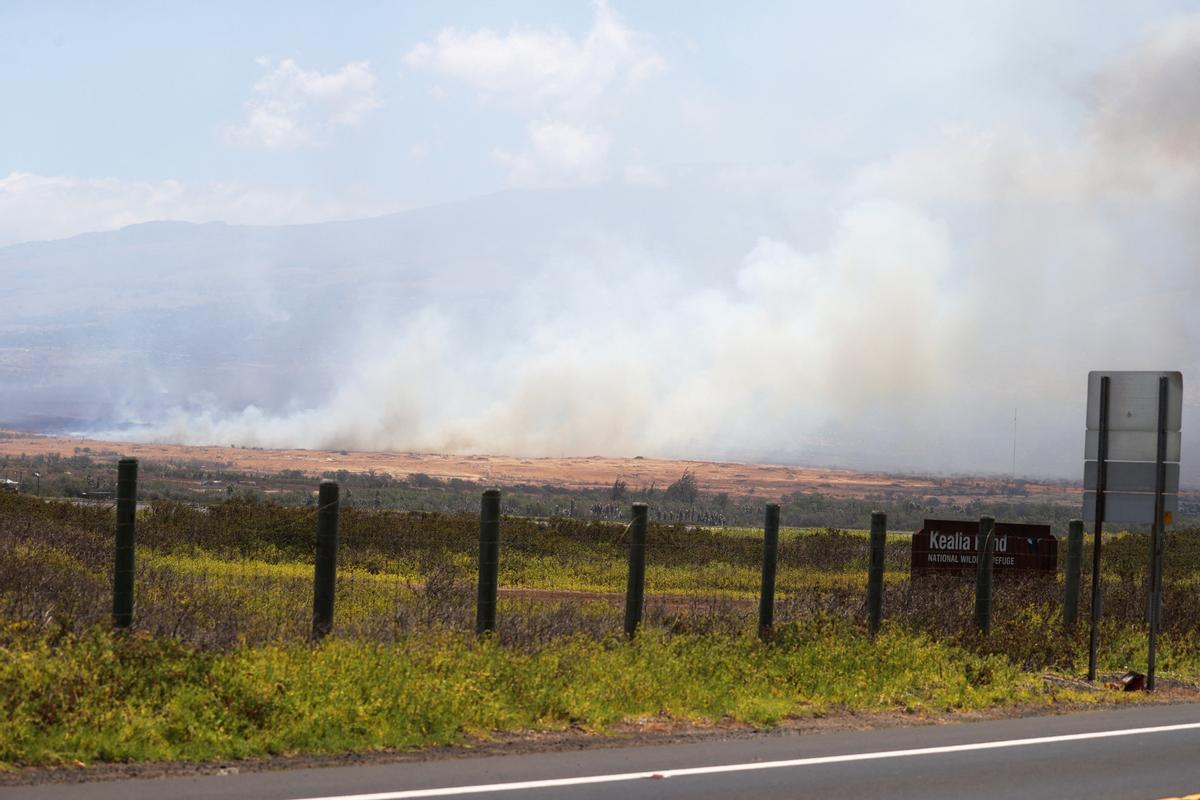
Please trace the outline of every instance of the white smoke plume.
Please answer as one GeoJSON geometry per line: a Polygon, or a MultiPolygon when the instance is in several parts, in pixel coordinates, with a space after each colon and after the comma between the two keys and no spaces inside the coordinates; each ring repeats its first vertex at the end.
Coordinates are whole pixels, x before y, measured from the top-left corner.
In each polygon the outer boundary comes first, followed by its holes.
{"type": "MultiPolygon", "coordinates": [[[[1076,136],[1047,141],[1014,129],[957,131],[831,182],[798,177],[793,170],[739,178],[739,190],[772,196],[793,235],[750,235],[740,256],[711,271],[657,252],[652,244],[598,239],[585,251],[556,249],[551,236],[535,269],[490,278],[510,325],[497,332],[453,302],[434,302],[408,318],[365,321],[336,387],[323,402],[286,410],[250,406],[236,413],[177,409],[144,435],[162,440],[287,447],[467,451],[522,455],[619,454],[790,459],[905,469],[1008,471],[1014,409],[1019,410],[1019,472],[1075,476],[1081,456],[1085,375],[1089,369],[1181,369],[1185,372],[1185,455],[1200,444],[1186,429],[1195,426],[1200,372],[1200,18],[1181,18],[1164,26],[1089,83],[1076,136]]],[[[1196,468],[1185,464],[1185,481],[1197,479],[1196,468]]]]}

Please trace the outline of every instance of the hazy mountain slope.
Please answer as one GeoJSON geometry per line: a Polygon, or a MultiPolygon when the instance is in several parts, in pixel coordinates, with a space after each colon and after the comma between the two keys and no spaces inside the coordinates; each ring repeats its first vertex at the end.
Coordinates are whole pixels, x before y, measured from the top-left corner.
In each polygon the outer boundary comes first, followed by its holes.
{"type": "Polygon", "coordinates": [[[29,243],[0,248],[0,339],[0,422],[28,422],[47,417],[82,422],[122,423],[122,416],[146,417],[204,392],[219,407],[236,409],[252,402],[269,408],[320,401],[335,380],[339,357],[370,322],[403,320],[413,309],[433,304],[510,333],[521,325],[505,313],[509,287],[573,252],[581,259],[617,247],[688,265],[700,282],[720,281],[761,235],[790,232],[775,210],[745,193],[716,201],[685,191],[620,187],[577,191],[507,192],[456,204],[348,222],[277,227],[152,223],[58,241],[29,243]]]}

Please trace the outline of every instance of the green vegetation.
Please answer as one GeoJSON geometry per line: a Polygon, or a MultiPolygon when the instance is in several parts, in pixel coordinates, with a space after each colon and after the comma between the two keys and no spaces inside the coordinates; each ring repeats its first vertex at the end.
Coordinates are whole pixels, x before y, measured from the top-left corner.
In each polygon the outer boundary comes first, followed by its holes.
{"type": "MultiPolygon", "coordinates": [[[[865,633],[866,536],[831,528],[786,529],[781,537],[777,636],[765,645],[752,635],[762,542],[757,529],[710,529],[655,523],[649,530],[647,607],[644,628],[632,644],[619,635],[627,550],[625,525],[601,521],[506,517],[502,526],[499,631],[481,641],[472,636],[477,515],[343,509],[334,633],[317,647],[309,644],[316,509],[236,497],[204,508],[158,499],[139,511],[135,628],[119,636],[108,633],[114,516],[111,507],[0,494],[0,761],[10,765],[158,759],[206,759],[422,746],[504,731],[577,727],[600,732],[646,717],[710,723],[732,720],[761,724],[845,709],[926,712],[1076,701],[1084,696],[1043,686],[1042,672],[1079,675],[1086,664],[1086,625],[1065,632],[1060,620],[1061,576],[996,583],[993,635],[981,638],[972,625],[971,583],[951,577],[909,581],[909,537],[888,537],[883,634],[873,643],[865,633]]],[[[1101,639],[1102,671],[1144,667],[1145,541],[1138,535],[1112,535],[1105,548],[1106,618],[1101,639]]],[[[1159,670],[1162,677],[1200,681],[1200,537],[1183,530],[1169,537],[1159,670]]]]}
{"type": "Polygon", "coordinates": [[[570,725],[603,732],[621,721],[655,716],[708,724],[729,718],[767,726],[789,717],[819,715],[835,709],[932,711],[978,709],[1017,702],[1044,705],[1076,697],[1071,693],[1052,693],[1003,658],[934,642],[925,636],[890,630],[874,643],[852,624],[815,621],[785,626],[770,647],[748,636],[647,634],[630,643],[618,638],[569,637],[533,651],[435,630],[388,645],[334,639],[313,648],[296,642],[203,653],[170,639],[124,638],[96,631],[54,642],[12,633],[0,651],[0,761],[12,764],[183,759],[204,760],[296,753],[327,753],[452,743],[498,731],[561,729],[570,725]]]}

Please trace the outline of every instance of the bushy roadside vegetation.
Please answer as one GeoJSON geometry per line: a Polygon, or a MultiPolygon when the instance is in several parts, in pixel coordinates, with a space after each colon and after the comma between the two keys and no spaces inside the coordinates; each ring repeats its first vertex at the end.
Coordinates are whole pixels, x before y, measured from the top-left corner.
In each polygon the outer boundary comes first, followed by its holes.
{"type": "MultiPolygon", "coordinates": [[[[155,501],[138,516],[137,626],[143,631],[209,647],[303,638],[310,623],[315,510],[236,498],[202,510],[170,501],[155,501]]],[[[477,515],[364,511],[352,508],[342,511],[336,632],[385,641],[434,624],[467,629],[471,624],[478,528],[477,515]]],[[[620,622],[611,605],[624,591],[627,554],[624,525],[599,521],[505,518],[502,528],[500,579],[502,590],[526,590],[525,595],[501,595],[501,635],[513,643],[584,631],[601,635],[620,622]],[[610,594],[608,607],[595,596],[561,596],[563,592],[610,594]]],[[[113,510],[0,494],[0,618],[26,621],[42,629],[82,630],[109,621],[113,510]]],[[[752,626],[762,556],[759,532],[651,524],[647,559],[647,618],[677,632],[744,631],[752,626]]],[[[777,619],[782,622],[819,616],[863,620],[868,544],[863,533],[828,529],[785,529],[780,548],[777,619]]],[[[909,581],[909,537],[888,537],[884,615],[891,621],[942,637],[958,637],[972,630],[972,583],[955,577],[909,581]]],[[[1142,623],[1146,582],[1143,537],[1113,535],[1104,554],[1107,618],[1135,628],[1142,623]]],[[[1181,530],[1168,539],[1164,620],[1169,632],[1190,633],[1200,621],[1200,537],[1181,530]]],[[[994,627],[1035,615],[1047,620],[1063,601],[1061,575],[1021,581],[997,580],[994,627]]]]}
{"type": "Polygon", "coordinates": [[[624,721],[652,718],[710,724],[728,719],[768,726],[787,718],[847,710],[899,709],[914,712],[979,709],[1016,702],[1044,705],[1077,698],[1073,692],[1050,692],[1002,656],[981,654],[896,629],[872,642],[858,626],[827,619],[785,625],[770,646],[749,636],[646,633],[631,643],[619,637],[568,637],[536,649],[503,646],[493,639],[435,629],[389,644],[333,639],[313,647],[300,642],[200,651],[169,638],[118,636],[98,629],[52,641],[9,626],[0,654],[0,761],[12,765],[105,761],[208,760],[300,753],[332,753],[453,743],[496,732],[574,728],[603,732],[624,721]]]}
{"type": "MultiPolygon", "coordinates": [[[[933,711],[1081,699],[1075,693],[1042,686],[1043,671],[1079,676],[1086,666],[1086,624],[1065,631],[1061,621],[1062,576],[1018,582],[997,580],[993,634],[984,638],[973,629],[971,583],[955,578],[908,580],[908,537],[899,534],[888,541],[884,633],[873,643],[864,632],[867,541],[861,531],[786,529],[781,546],[776,638],[764,645],[753,634],[762,542],[757,531],[651,525],[645,626],[632,644],[620,635],[620,604],[627,554],[624,525],[599,521],[505,517],[502,528],[501,573],[501,594],[498,633],[480,640],[471,635],[478,519],[474,514],[404,513],[344,508],[334,633],[318,646],[310,642],[315,511],[238,497],[203,509],[157,500],[139,512],[136,626],[130,634],[109,634],[113,509],[0,494],[0,762],[15,764],[174,759],[218,759],[288,753],[415,747],[505,731],[574,727],[599,731],[644,717],[703,722],[735,720],[758,724],[842,709],[933,711]]],[[[1145,551],[1142,537],[1113,535],[1105,549],[1106,617],[1101,638],[1102,671],[1144,668],[1145,551]]],[[[1159,671],[1165,677],[1200,682],[1200,536],[1179,531],[1169,538],[1159,671]]]]}

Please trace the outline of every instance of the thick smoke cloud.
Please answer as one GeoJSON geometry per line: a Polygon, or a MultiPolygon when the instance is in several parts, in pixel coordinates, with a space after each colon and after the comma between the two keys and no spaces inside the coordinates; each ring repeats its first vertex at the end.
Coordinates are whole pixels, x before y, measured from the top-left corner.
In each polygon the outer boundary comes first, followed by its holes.
{"type": "MultiPolygon", "coordinates": [[[[503,321],[480,316],[477,307],[435,300],[406,317],[364,320],[336,389],[321,403],[295,409],[176,410],[145,435],[168,440],[302,447],[500,452],[520,455],[621,454],[784,459],[900,469],[1008,471],[1014,411],[1018,410],[1018,472],[1075,476],[1081,456],[1084,380],[1088,369],[1181,369],[1192,387],[1200,376],[1200,109],[1200,18],[1172,21],[1098,74],[1086,88],[1076,135],[1048,140],[1014,129],[959,131],[832,181],[799,177],[791,169],[738,177],[739,189],[774,198],[786,233],[750,234],[740,255],[711,270],[656,251],[652,244],[598,239],[585,249],[557,250],[550,235],[541,261],[524,272],[490,276],[503,321]]],[[[1185,427],[1199,425],[1196,400],[1186,400],[1185,427]]],[[[713,192],[735,183],[729,176],[704,184],[713,192]]],[[[1194,460],[1185,465],[1185,482],[1199,479],[1194,460]]],[[[1200,444],[1185,431],[1185,455],[1200,444]]]]}

